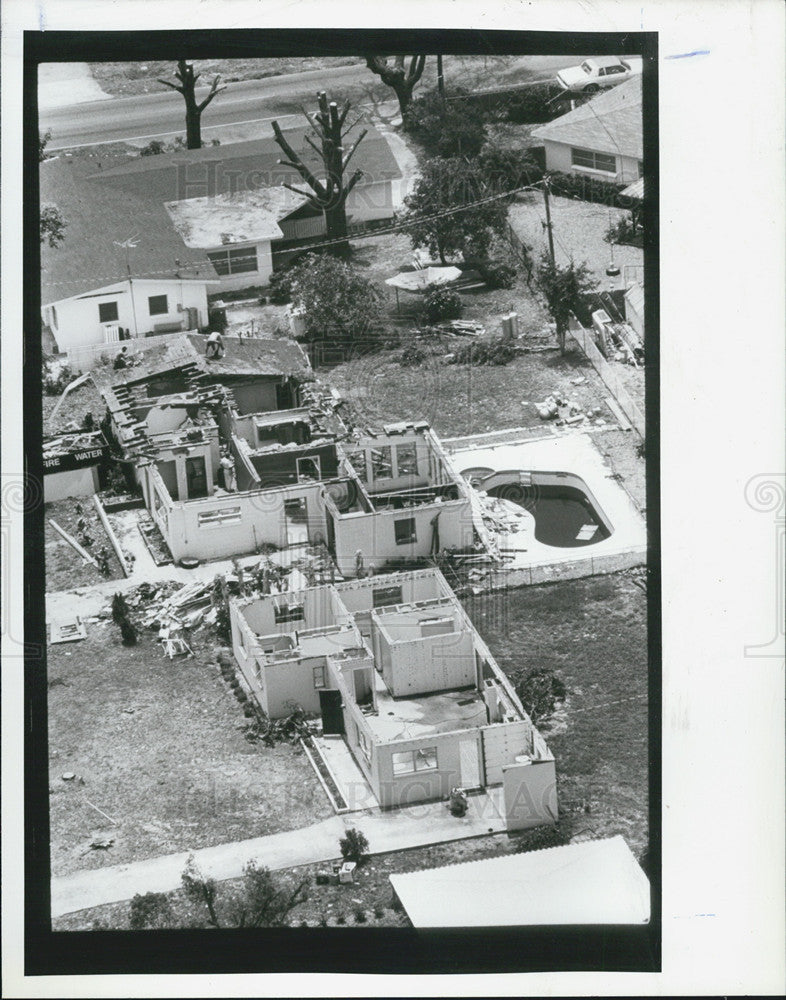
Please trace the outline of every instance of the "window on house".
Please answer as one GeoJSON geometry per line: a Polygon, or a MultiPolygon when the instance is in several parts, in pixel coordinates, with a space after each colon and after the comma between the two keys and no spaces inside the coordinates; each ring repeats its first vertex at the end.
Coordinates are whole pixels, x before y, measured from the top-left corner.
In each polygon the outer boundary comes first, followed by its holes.
{"type": "Polygon", "coordinates": [[[616,156],[604,154],[582,149],[571,148],[571,161],[573,166],[609,173],[616,174],[616,156]]]}
{"type": "Polygon", "coordinates": [[[404,752],[394,752],[391,756],[394,776],[410,773],[414,773],[415,769],[413,751],[406,751],[404,752]]]}
{"type": "Polygon", "coordinates": [[[349,452],[348,459],[361,482],[367,485],[366,457],[364,450],[349,452]]]}
{"type": "Polygon", "coordinates": [[[374,608],[403,604],[402,586],[396,586],[394,587],[374,588],[372,591],[372,602],[374,608]]]}
{"type": "Polygon", "coordinates": [[[220,527],[227,524],[234,523],[238,523],[242,520],[240,507],[229,507],[227,508],[207,511],[198,514],[198,526],[201,528],[220,527]]]}
{"type": "Polygon", "coordinates": [[[437,754],[436,747],[428,747],[416,750],[414,755],[415,763],[415,768],[417,771],[433,769],[437,769],[437,754]]]}
{"type": "Polygon", "coordinates": [[[251,247],[230,249],[213,252],[209,252],[207,255],[219,277],[241,273],[254,272],[258,270],[256,246],[251,247]]]}
{"type": "Polygon", "coordinates": [[[274,621],[277,624],[301,620],[305,620],[304,608],[303,605],[282,605],[274,608],[274,621]]]}
{"type": "Polygon", "coordinates": [[[117,321],[119,317],[118,305],[117,301],[98,303],[99,317],[99,321],[102,323],[107,323],[117,321]]]}
{"type": "Polygon", "coordinates": [[[325,670],[324,666],[313,667],[313,680],[315,689],[326,688],[325,670]]]}
{"type": "Polygon", "coordinates": [[[416,445],[413,441],[411,444],[397,446],[396,450],[397,468],[397,473],[399,477],[408,476],[418,476],[417,450],[416,445]]]}
{"type": "Polygon", "coordinates": [[[321,478],[321,468],[319,456],[313,456],[311,457],[301,458],[297,459],[296,464],[298,481],[309,480],[314,480],[319,481],[321,478]]]}
{"type": "Polygon", "coordinates": [[[392,468],[392,453],[390,445],[384,447],[371,449],[372,467],[372,476],[373,480],[391,478],[393,473],[392,468]]]}
{"type": "Polygon", "coordinates": [[[151,316],[156,315],[168,314],[169,311],[168,306],[167,295],[148,296],[149,313],[151,316]]]}
{"type": "Polygon", "coordinates": [[[416,522],[415,518],[402,518],[394,522],[395,540],[398,545],[415,543],[417,541],[416,526],[416,522]]]}

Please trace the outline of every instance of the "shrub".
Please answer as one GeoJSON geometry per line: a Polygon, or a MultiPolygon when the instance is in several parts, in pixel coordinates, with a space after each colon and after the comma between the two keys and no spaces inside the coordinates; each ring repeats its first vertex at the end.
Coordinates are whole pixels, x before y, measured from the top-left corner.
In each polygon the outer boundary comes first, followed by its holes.
{"type": "Polygon", "coordinates": [[[170,899],[165,893],[155,892],[148,892],[143,895],[137,893],[131,900],[129,912],[129,926],[134,930],[167,928],[173,925],[173,913],[170,899]]]}
{"type": "Polygon", "coordinates": [[[356,923],[365,923],[367,920],[366,911],[359,907],[355,911],[354,915],[356,923]]]}
{"type": "Polygon", "coordinates": [[[416,344],[408,344],[400,351],[397,361],[403,367],[414,367],[420,365],[425,360],[428,355],[421,347],[416,344]]]}
{"type": "Polygon", "coordinates": [[[113,595],[111,607],[112,620],[119,625],[123,621],[128,619],[129,609],[126,601],[122,594],[118,592],[113,595]]]}
{"type": "Polygon", "coordinates": [[[477,263],[477,269],[489,289],[509,289],[513,287],[515,283],[517,273],[516,268],[510,264],[500,261],[485,261],[477,263]]]}
{"type": "Polygon", "coordinates": [[[526,833],[516,845],[515,853],[524,853],[553,847],[562,846],[569,842],[569,836],[564,832],[559,824],[540,827],[526,833]]]}
{"type": "Polygon", "coordinates": [[[42,387],[45,394],[55,396],[61,394],[66,387],[74,379],[74,374],[71,368],[67,364],[62,365],[56,375],[52,374],[49,360],[43,363],[42,378],[42,387]]]}
{"type": "Polygon", "coordinates": [[[564,114],[565,109],[560,102],[551,100],[562,91],[557,86],[547,83],[527,87],[502,96],[495,108],[497,115],[512,123],[523,124],[539,124],[548,122],[564,114]]]}
{"type": "Polygon", "coordinates": [[[165,143],[159,140],[152,140],[149,144],[141,149],[139,155],[144,156],[159,155],[164,153],[167,151],[167,147],[165,143]]]}
{"type": "Polygon", "coordinates": [[[384,916],[384,908],[381,904],[376,904],[373,911],[375,919],[382,919],[384,916]]]}
{"type": "Polygon", "coordinates": [[[285,304],[291,301],[292,297],[292,284],[294,276],[291,268],[286,270],[286,268],[272,273],[269,280],[269,298],[271,303],[276,304],[285,304]]]}
{"type": "Polygon", "coordinates": [[[553,713],[557,702],[564,701],[566,694],[566,689],[562,680],[548,668],[536,668],[518,681],[516,685],[516,691],[525,709],[535,723],[553,713]]]}
{"type": "Polygon", "coordinates": [[[576,200],[584,200],[609,206],[628,207],[630,203],[625,199],[620,199],[620,193],[626,185],[619,183],[601,180],[592,176],[554,172],[549,174],[549,184],[552,194],[576,200]]]}
{"type": "Polygon", "coordinates": [[[368,856],[369,852],[369,843],[367,838],[362,832],[355,828],[346,829],[346,836],[339,839],[339,844],[342,857],[348,861],[354,861],[357,865],[361,865],[368,856]]]}
{"type": "Polygon", "coordinates": [[[121,634],[121,641],[124,646],[135,646],[137,643],[137,634],[135,628],[128,619],[125,619],[119,623],[121,634]]]}
{"type": "Polygon", "coordinates": [[[454,353],[450,363],[455,364],[486,365],[503,365],[508,363],[516,356],[515,348],[508,342],[496,337],[496,339],[468,343],[460,348],[454,353]]]}
{"type": "Polygon", "coordinates": [[[444,287],[434,287],[425,295],[424,303],[427,320],[432,323],[448,319],[457,319],[462,315],[463,305],[459,293],[452,289],[444,287]]]}
{"type": "Polygon", "coordinates": [[[336,924],[339,925],[345,925],[346,923],[346,919],[343,914],[339,914],[336,918],[336,924]]]}
{"type": "Polygon", "coordinates": [[[605,232],[604,237],[604,242],[620,245],[636,245],[641,246],[643,241],[643,233],[641,227],[634,225],[633,220],[630,216],[623,216],[617,223],[610,226],[605,232]]]}

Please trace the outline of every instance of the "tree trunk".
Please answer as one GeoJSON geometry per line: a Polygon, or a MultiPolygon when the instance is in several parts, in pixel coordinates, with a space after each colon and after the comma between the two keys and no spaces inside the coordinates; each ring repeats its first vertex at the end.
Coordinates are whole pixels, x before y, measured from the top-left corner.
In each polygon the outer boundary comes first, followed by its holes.
{"type": "Polygon", "coordinates": [[[197,149],[201,148],[201,113],[195,101],[189,102],[187,99],[186,106],[186,144],[188,149],[197,149]]]}

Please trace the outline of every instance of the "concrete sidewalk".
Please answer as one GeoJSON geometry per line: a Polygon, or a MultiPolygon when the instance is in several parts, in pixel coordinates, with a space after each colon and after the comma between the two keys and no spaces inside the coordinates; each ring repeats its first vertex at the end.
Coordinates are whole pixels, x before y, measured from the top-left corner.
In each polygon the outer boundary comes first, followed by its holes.
{"type": "MultiPolygon", "coordinates": [[[[469,797],[469,809],[466,817],[456,818],[451,815],[445,802],[425,803],[397,810],[337,816],[305,828],[203,849],[192,852],[201,871],[219,881],[240,876],[244,865],[252,858],[273,870],[336,859],[340,856],[339,839],[351,826],[361,830],[368,839],[372,853],[377,854],[502,832],[506,829],[501,807],[502,788],[469,797]]],[[[126,900],[138,893],[170,891],[179,887],[189,851],[127,864],[79,872],[69,876],[52,878],[51,914],[53,918],[90,907],[126,900]]]]}

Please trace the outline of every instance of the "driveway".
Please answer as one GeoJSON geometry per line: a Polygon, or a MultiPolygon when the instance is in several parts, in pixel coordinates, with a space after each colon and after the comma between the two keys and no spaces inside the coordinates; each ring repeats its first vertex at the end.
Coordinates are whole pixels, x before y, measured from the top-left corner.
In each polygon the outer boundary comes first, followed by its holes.
{"type": "Polygon", "coordinates": [[[112,96],[105,93],[94,80],[87,63],[76,62],[72,63],[42,63],[39,68],[38,103],[40,112],[96,101],[109,100],[112,96]]]}

